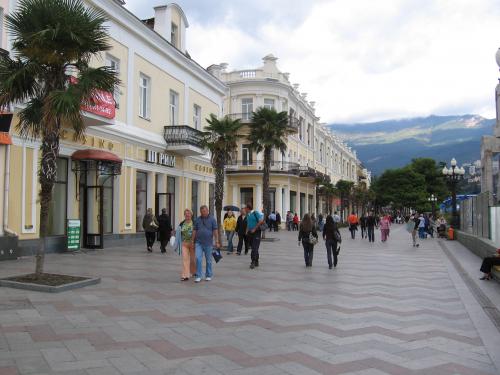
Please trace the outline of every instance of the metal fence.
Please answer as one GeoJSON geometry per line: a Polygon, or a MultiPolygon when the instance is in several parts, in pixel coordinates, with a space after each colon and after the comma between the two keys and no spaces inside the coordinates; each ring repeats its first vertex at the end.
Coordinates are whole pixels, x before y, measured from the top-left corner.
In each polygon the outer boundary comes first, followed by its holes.
{"type": "Polygon", "coordinates": [[[493,206],[493,198],[490,192],[485,192],[462,202],[461,201],[460,214],[460,228],[461,230],[479,237],[491,239],[490,226],[490,207],[493,206]]]}

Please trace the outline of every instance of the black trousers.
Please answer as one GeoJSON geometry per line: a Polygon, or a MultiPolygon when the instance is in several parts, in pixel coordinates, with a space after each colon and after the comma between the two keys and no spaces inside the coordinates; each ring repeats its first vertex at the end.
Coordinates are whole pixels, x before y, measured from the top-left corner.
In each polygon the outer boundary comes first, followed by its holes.
{"type": "Polygon", "coordinates": [[[247,253],[249,248],[249,241],[247,235],[242,235],[238,234],[238,238],[237,251],[238,254],[241,254],[242,248],[244,243],[245,249],[245,253],[247,253]]]}
{"type": "Polygon", "coordinates": [[[145,232],[146,242],[147,240],[147,246],[148,248],[152,248],[155,242],[156,238],[156,232],[145,232]]]}
{"type": "Polygon", "coordinates": [[[356,230],[357,230],[355,226],[350,226],[349,231],[350,229],[351,234],[351,238],[354,239],[355,239],[356,230]]]}
{"type": "Polygon", "coordinates": [[[326,240],[325,245],[326,245],[327,253],[327,258],[329,267],[336,266],[338,262],[337,248],[338,246],[337,241],[333,240],[326,240]],[[332,260],[332,255],[333,257],[333,263],[332,260]]]}
{"type": "Polygon", "coordinates": [[[500,265],[500,257],[488,257],[484,258],[481,266],[480,271],[487,274],[491,273],[492,267],[495,266],[500,265]]]}
{"type": "Polygon", "coordinates": [[[259,250],[261,239],[261,232],[262,231],[258,230],[254,233],[248,233],[250,248],[251,246],[251,261],[254,262],[258,262],[259,260],[259,250]]]}
{"type": "Polygon", "coordinates": [[[366,227],[361,226],[361,232],[362,238],[368,237],[367,236],[367,232],[366,227]]]}
{"type": "Polygon", "coordinates": [[[302,240],[302,244],[304,249],[304,255],[305,265],[308,266],[312,266],[313,254],[314,245],[310,244],[309,242],[303,241],[302,240]]]}
{"type": "Polygon", "coordinates": [[[369,242],[373,242],[375,241],[374,238],[374,230],[375,228],[371,226],[368,226],[367,229],[369,242]]]}

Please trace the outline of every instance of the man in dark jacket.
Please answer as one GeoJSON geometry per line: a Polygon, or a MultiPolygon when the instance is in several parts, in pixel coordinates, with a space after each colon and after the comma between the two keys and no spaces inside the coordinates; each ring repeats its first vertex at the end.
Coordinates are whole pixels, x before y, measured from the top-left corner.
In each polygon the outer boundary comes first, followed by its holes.
{"type": "Polygon", "coordinates": [[[242,248],[244,242],[245,248],[245,255],[248,254],[249,244],[247,234],[246,236],[247,227],[246,208],[242,206],[240,213],[240,214],[237,220],[236,228],[235,230],[238,235],[237,254],[237,255],[241,255],[242,248]]]}
{"type": "Polygon", "coordinates": [[[374,232],[375,228],[377,225],[377,219],[374,214],[373,212],[370,212],[366,220],[367,231],[369,242],[374,242],[374,232]]]}
{"type": "Polygon", "coordinates": [[[167,213],[167,210],[163,207],[161,215],[157,217],[159,225],[158,232],[158,239],[160,242],[161,253],[166,253],[166,247],[171,237],[172,229],[170,218],[167,213]]]}

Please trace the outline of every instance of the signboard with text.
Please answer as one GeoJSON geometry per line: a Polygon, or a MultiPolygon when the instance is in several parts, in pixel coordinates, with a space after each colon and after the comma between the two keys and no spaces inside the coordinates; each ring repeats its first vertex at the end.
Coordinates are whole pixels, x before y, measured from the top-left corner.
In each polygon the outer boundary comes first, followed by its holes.
{"type": "MultiPolygon", "coordinates": [[[[93,95],[93,99],[94,103],[87,105],[82,105],[81,108],[84,111],[98,115],[106,118],[111,119],[115,118],[115,101],[112,93],[100,90],[95,90],[93,95]]],[[[76,77],[71,77],[70,82],[74,84],[78,81],[76,77]]]]}
{"type": "Polygon", "coordinates": [[[67,222],[67,250],[76,250],[80,249],[81,227],[81,221],[78,219],[68,219],[67,222]]]}
{"type": "Polygon", "coordinates": [[[146,150],[146,162],[150,163],[157,164],[169,167],[175,167],[175,156],[170,155],[163,153],[150,150],[146,150]]]}

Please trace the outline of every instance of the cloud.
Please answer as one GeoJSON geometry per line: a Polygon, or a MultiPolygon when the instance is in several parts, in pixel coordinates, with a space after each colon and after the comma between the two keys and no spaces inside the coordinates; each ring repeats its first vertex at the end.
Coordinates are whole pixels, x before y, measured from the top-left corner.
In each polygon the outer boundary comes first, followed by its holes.
{"type": "MultiPolygon", "coordinates": [[[[366,121],[422,115],[476,113],[489,117],[495,114],[493,93],[498,71],[493,57],[500,44],[500,3],[495,0],[367,0],[273,1],[255,0],[189,1],[179,1],[191,23],[188,32],[188,50],[195,60],[205,66],[226,61],[232,69],[245,69],[261,66],[261,57],[271,52],[279,58],[278,65],[282,71],[291,73],[291,80],[300,84],[300,89],[308,93],[308,99],[316,101],[317,114],[326,122],[366,121]]],[[[129,0],[127,5],[131,10],[144,12],[144,0],[129,0]]],[[[143,17],[151,16],[152,10],[143,17]]]]}

